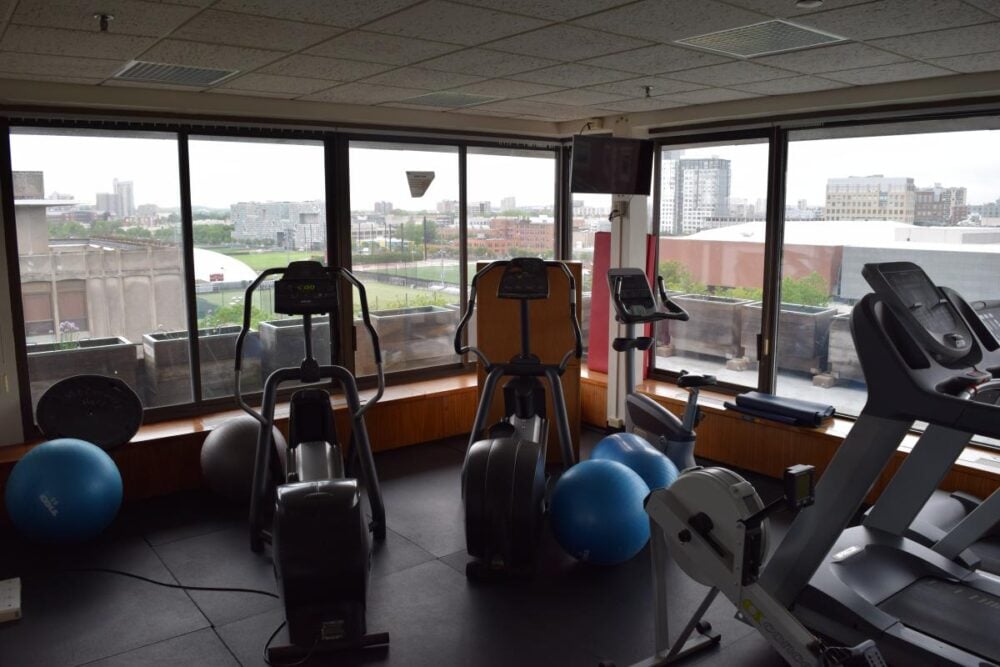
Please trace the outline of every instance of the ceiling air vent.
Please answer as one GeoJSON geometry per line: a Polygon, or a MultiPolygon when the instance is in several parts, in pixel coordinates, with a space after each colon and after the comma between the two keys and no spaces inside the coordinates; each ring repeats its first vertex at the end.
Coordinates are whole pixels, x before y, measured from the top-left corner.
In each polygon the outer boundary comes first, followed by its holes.
{"type": "Polygon", "coordinates": [[[400,100],[398,102],[409,104],[428,106],[451,108],[463,107],[495,101],[503,98],[497,97],[445,91],[425,94],[416,97],[400,100]]]}
{"type": "Polygon", "coordinates": [[[194,86],[206,86],[215,84],[236,73],[239,70],[228,70],[194,67],[170,64],[145,62],[141,61],[131,61],[111,78],[122,80],[194,86]]]}
{"type": "Polygon", "coordinates": [[[806,48],[843,41],[843,37],[801,26],[782,20],[774,20],[756,24],[729,29],[678,40],[677,43],[713,51],[736,57],[746,58],[806,48]]]}

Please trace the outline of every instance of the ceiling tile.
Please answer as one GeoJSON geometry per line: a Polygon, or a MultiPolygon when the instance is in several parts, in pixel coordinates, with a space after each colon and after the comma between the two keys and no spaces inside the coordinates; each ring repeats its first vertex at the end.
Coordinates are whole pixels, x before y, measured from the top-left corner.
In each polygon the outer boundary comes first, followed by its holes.
{"type": "Polygon", "coordinates": [[[301,98],[305,100],[353,104],[377,104],[390,101],[396,101],[410,98],[421,93],[422,91],[410,88],[355,83],[349,83],[301,98]]]}
{"type": "Polygon", "coordinates": [[[966,73],[982,72],[1000,70],[1000,52],[993,52],[991,53],[983,53],[972,55],[957,56],[946,58],[929,60],[932,64],[951,69],[959,72],[966,73]]]}
{"type": "Polygon", "coordinates": [[[492,110],[520,115],[531,115],[543,118],[557,119],[563,119],[568,116],[573,117],[580,112],[576,108],[526,100],[505,100],[476,106],[476,109],[492,110]]]}
{"type": "Polygon", "coordinates": [[[578,106],[597,105],[603,103],[628,99],[624,96],[591,90],[579,89],[573,89],[543,94],[532,97],[531,101],[578,106]]]}
{"type": "Polygon", "coordinates": [[[525,55],[554,58],[565,61],[573,61],[596,57],[620,51],[646,46],[648,42],[620,37],[580,27],[560,24],[493,42],[489,45],[492,49],[525,55]]]}
{"type": "Polygon", "coordinates": [[[777,18],[783,18],[794,17],[868,2],[871,0],[825,0],[818,8],[799,8],[794,0],[727,0],[728,3],[777,18]]]}
{"type": "Polygon", "coordinates": [[[467,4],[497,9],[555,21],[564,21],[590,14],[628,3],[633,0],[462,0],[467,4]]]}
{"type": "Polygon", "coordinates": [[[1000,0],[965,0],[967,3],[1000,17],[1000,0]]]}
{"type": "Polygon", "coordinates": [[[507,118],[515,117],[519,114],[498,111],[490,109],[484,109],[477,107],[468,107],[449,111],[449,113],[471,114],[481,116],[489,116],[507,118]]]}
{"type": "Polygon", "coordinates": [[[347,60],[305,55],[298,54],[287,57],[262,69],[261,73],[296,76],[325,79],[339,81],[350,81],[382,72],[390,68],[384,65],[347,60]]]}
{"type": "Polygon", "coordinates": [[[642,77],[592,86],[588,89],[622,95],[628,98],[645,96],[644,86],[650,87],[650,96],[658,96],[680,92],[685,92],[702,89],[707,87],[693,83],[655,77],[642,77]]]}
{"type": "Polygon", "coordinates": [[[637,112],[657,110],[685,106],[684,103],[667,99],[663,97],[651,97],[649,98],[637,98],[607,103],[599,105],[600,108],[611,111],[626,112],[637,112]]]}
{"type": "Polygon", "coordinates": [[[732,88],[747,92],[765,95],[778,95],[811,92],[845,87],[846,84],[818,77],[806,76],[795,77],[737,85],[732,88]]]}
{"type": "Polygon", "coordinates": [[[669,78],[712,86],[727,86],[733,84],[768,80],[793,76],[793,73],[780,69],[745,61],[739,61],[723,64],[670,73],[669,78]]]}
{"type": "Polygon", "coordinates": [[[308,45],[333,37],[342,30],[331,26],[305,23],[237,13],[208,10],[200,14],[174,32],[171,37],[211,43],[253,47],[266,46],[272,50],[297,51],[308,45]]]}
{"type": "Polygon", "coordinates": [[[939,58],[1000,50],[1000,23],[993,23],[894,37],[873,41],[873,45],[908,56],[922,59],[939,58]]]}
{"type": "Polygon", "coordinates": [[[153,44],[156,38],[106,33],[88,32],[50,28],[16,25],[9,25],[0,44],[0,50],[17,52],[130,60],[153,44]]]}
{"type": "Polygon", "coordinates": [[[289,92],[283,93],[270,92],[257,90],[246,90],[217,88],[213,88],[206,91],[208,93],[223,94],[243,96],[260,97],[278,99],[295,99],[299,97],[299,94],[289,92]]]}
{"type": "Polygon", "coordinates": [[[342,58],[394,65],[404,65],[420,61],[453,51],[458,47],[449,44],[363,31],[350,31],[306,50],[308,54],[330,57],[342,58]]]}
{"type": "Polygon", "coordinates": [[[301,95],[310,94],[328,88],[332,85],[331,81],[327,80],[287,76],[280,76],[268,74],[251,73],[226,81],[218,87],[222,88],[246,91],[290,94],[301,95]]]}
{"type": "Polygon", "coordinates": [[[796,19],[801,24],[818,28],[850,39],[863,40],[969,25],[995,20],[995,17],[957,0],[881,0],[876,2],[812,14],[796,19]]]}
{"type": "Polygon", "coordinates": [[[603,56],[585,61],[587,64],[643,74],[657,74],[734,61],[732,59],[706,52],[666,45],[654,45],[629,51],[603,56]]]}
{"type": "Polygon", "coordinates": [[[12,73],[0,71],[0,80],[21,80],[79,84],[94,85],[98,85],[105,79],[91,77],[53,76],[34,74],[12,73]]]}
{"type": "Polygon", "coordinates": [[[546,21],[438,0],[431,0],[374,22],[365,27],[371,31],[466,45],[474,45],[544,26],[546,21]]]}
{"type": "Polygon", "coordinates": [[[640,2],[579,19],[575,23],[626,35],[664,42],[730,28],[752,24],[766,20],[766,16],[734,7],[714,0],[644,0],[640,2]]]}
{"type": "Polygon", "coordinates": [[[366,0],[362,2],[354,0],[220,0],[214,5],[215,9],[225,10],[313,23],[320,23],[353,28],[414,4],[418,0],[366,0]]]}
{"type": "Polygon", "coordinates": [[[154,62],[227,69],[235,69],[243,71],[254,69],[284,55],[280,52],[240,47],[215,45],[177,40],[163,40],[142,54],[140,60],[154,62]]]}
{"type": "Polygon", "coordinates": [[[759,96],[752,93],[723,88],[710,88],[701,90],[676,94],[666,95],[671,100],[691,104],[703,104],[720,102],[755,97],[759,96]]]}
{"type": "MultiPolygon", "coordinates": [[[[46,27],[73,29],[98,33],[98,24],[94,17],[95,13],[109,12],[109,3],[105,0],[20,0],[12,17],[14,23],[46,27]]],[[[117,34],[163,37],[193,16],[198,10],[193,7],[132,0],[114,0],[112,12],[116,18],[111,22],[111,31],[117,34]]]]}
{"type": "Polygon", "coordinates": [[[524,56],[477,48],[464,50],[421,63],[421,67],[483,76],[500,77],[559,64],[557,60],[528,56],[524,56]]]}
{"type": "Polygon", "coordinates": [[[152,82],[140,82],[114,79],[109,79],[100,85],[105,86],[131,88],[169,90],[189,92],[202,92],[207,89],[203,86],[193,86],[152,82]]]}
{"type": "Polygon", "coordinates": [[[127,62],[120,59],[102,59],[0,52],[0,72],[18,74],[43,75],[61,77],[107,78],[123,67],[127,62]]]}
{"type": "Polygon", "coordinates": [[[483,77],[472,76],[458,73],[437,71],[414,67],[395,69],[369,78],[364,83],[392,86],[418,88],[426,90],[441,90],[483,81],[483,77]]]}
{"type": "Polygon", "coordinates": [[[566,87],[577,87],[594,85],[631,78],[633,74],[608,69],[572,63],[568,63],[539,70],[513,75],[509,78],[566,87]]]}
{"type": "Polygon", "coordinates": [[[451,92],[460,92],[481,95],[489,95],[508,98],[524,97],[563,90],[563,87],[503,79],[493,79],[451,89],[451,92]]]}
{"type": "Polygon", "coordinates": [[[780,67],[802,73],[812,74],[840,70],[890,64],[906,61],[903,57],[858,43],[846,43],[769,56],[755,59],[754,62],[780,67]]]}
{"type": "Polygon", "coordinates": [[[875,84],[951,75],[953,72],[937,67],[917,62],[904,63],[867,68],[847,70],[829,73],[825,73],[824,77],[855,85],[864,85],[875,84]]]}

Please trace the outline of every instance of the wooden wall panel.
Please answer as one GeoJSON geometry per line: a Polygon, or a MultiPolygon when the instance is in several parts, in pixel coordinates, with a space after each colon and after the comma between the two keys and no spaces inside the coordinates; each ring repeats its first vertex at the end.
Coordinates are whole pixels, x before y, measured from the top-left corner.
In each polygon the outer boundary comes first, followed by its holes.
{"type": "MultiPolygon", "coordinates": [[[[516,300],[498,299],[496,295],[502,270],[498,268],[483,276],[477,284],[476,329],[478,346],[491,361],[506,361],[520,352],[520,302],[516,300]]],[[[547,363],[557,363],[567,351],[573,348],[574,341],[570,321],[567,282],[561,270],[555,267],[549,267],[550,299],[529,302],[529,315],[531,331],[531,351],[547,363]]],[[[562,377],[572,441],[578,456],[579,450],[581,405],[580,360],[572,359],[562,377]]],[[[553,411],[550,393],[546,389],[546,410],[550,418],[547,454],[548,462],[561,462],[557,428],[552,417],[553,411]]],[[[499,420],[503,413],[502,379],[495,393],[487,421],[487,427],[499,420]]],[[[582,304],[582,264],[578,261],[567,261],[567,265],[576,280],[576,304],[582,304]]],[[[481,367],[479,373],[480,387],[486,376],[481,367]]],[[[489,262],[478,262],[477,271],[486,267],[489,262]]],[[[466,424],[467,430],[471,425],[471,418],[466,424]]]]}

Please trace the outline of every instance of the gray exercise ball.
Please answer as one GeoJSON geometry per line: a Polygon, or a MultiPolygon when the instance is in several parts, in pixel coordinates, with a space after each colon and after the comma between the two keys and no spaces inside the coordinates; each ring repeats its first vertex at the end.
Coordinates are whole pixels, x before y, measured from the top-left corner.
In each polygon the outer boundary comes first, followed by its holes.
{"type": "MultiPolygon", "coordinates": [[[[256,446],[260,426],[259,422],[249,415],[243,415],[223,422],[209,433],[203,444],[200,457],[203,476],[211,490],[220,496],[234,503],[248,504],[252,488],[256,446]]],[[[274,440],[277,444],[281,461],[283,466],[287,444],[278,429],[273,428],[274,440]]]]}

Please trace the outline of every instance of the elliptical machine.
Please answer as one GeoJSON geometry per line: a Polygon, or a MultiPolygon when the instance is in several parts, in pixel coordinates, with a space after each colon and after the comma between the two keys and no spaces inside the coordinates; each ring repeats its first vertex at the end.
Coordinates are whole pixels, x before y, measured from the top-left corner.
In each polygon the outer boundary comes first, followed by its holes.
{"type": "Polygon", "coordinates": [[[243,325],[236,344],[235,395],[241,408],[260,422],[250,509],[250,541],[253,552],[261,552],[270,541],[275,572],[284,606],[290,646],[267,647],[268,661],[303,661],[315,654],[357,648],[385,646],[390,639],[387,633],[367,634],[365,615],[372,533],[377,541],[386,538],[385,510],[363,415],[383,396],[384,381],[378,336],[370,322],[365,288],[348,269],[326,267],[315,261],[301,261],[263,271],[245,290],[243,325]],[[240,387],[243,345],[250,328],[252,294],[267,277],[282,274],[273,284],[275,313],[302,316],[305,357],[300,366],[276,369],[266,380],[259,413],[244,401],[240,387]],[[362,405],[354,376],[341,365],[319,365],[312,352],[312,316],[329,313],[334,351],[339,350],[338,320],[341,279],[359,290],[363,324],[371,337],[379,384],[376,394],[362,405]],[[361,479],[366,489],[373,519],[366,520],[358,479],[347,477],[344,456],[336,434],[330,395],[325,389],[310,387],[297,390],[290,400],[289,439],[284,462],[271,438],[278,387],[287,381],[316,382],[328,378],[340,383],[352,419],[351,458],[359,463],[361,479]]]}
{"type": "Polygon", "coordinates": [[[650,441],[674,463],[679,471],[696,465],[693,454],[696,439],[695,428],[703,416],[697,405],[699,392],[702,387],[716,385],[716,377],[711,375],[696,375],[681,371],[676,384],[689,392],[683,419],[678,419],[674,414],[652,399],[635,391],[635,350],[645,352],[654,344],[654,337],[638,336],[638,325],[669,320],[685,321],[689,319],[688,313],[667,296],[662,277],[658,275],[658,287],[662,308],[657,304],[652,290],[643,271],[637,268],[609,269],[607,277],[617,322],[627,325],[626,336],[615,338],[611,344],[615,351],[625,353],[626,374],[625,423],[626,431],[640,435],[650,441]]]}
{"type": "Polygon", "coordinates": [[[467,564],[466,575],[472,579],[495,575],[527,574],[533,571],[544,510],[546,445],[548,433],[544,387],[538,378],[545,377],[551,390],[564,467],[569,468],[575,461],[561,378],[571,358],[582,357],[582,336],[576,314],[576,290],[574,277],[563,263],[535,258],[515,258],[492,262],[476,274],[472,281],[468,307],[456,331],[455,350],[458,355],[473,353],[484,366],[487,373],[472,429],[462,472],[462,492],[468,553],[475,559],[467,564]],[[462,335],[474,311],[478,282],[485,274],[503,268],[497,298],[518,300],[520,304],[520,329],[521,351],[506,363],[492,363],[480,349],[462,343],[462,335]],[[543,363],[530,349],[529,301],[549,297],[548,270],[549,266],[561,269],[569,284],[569,307],[575,343],[558,364],[543,363]],[[498,382],[505,376],[514,378],[504,385],[505,417],[491,428],[487,438],[480,439],[498,382]]]}

